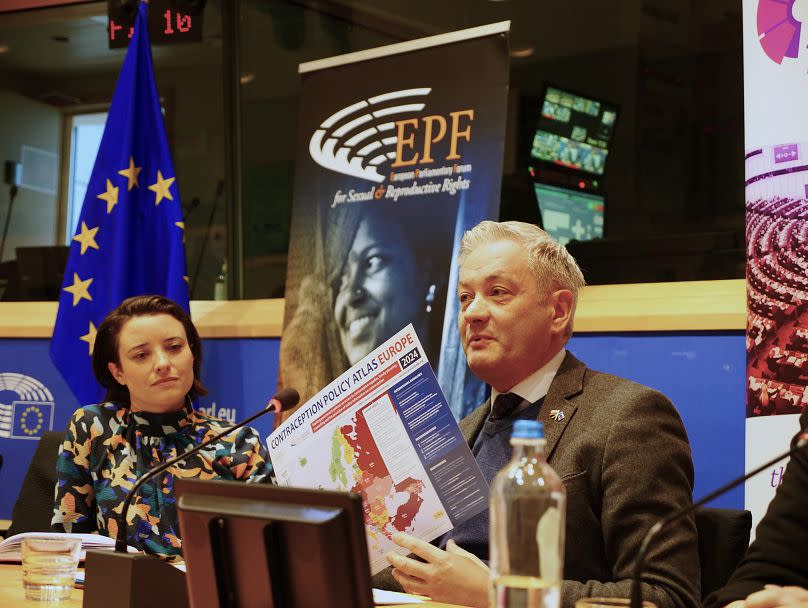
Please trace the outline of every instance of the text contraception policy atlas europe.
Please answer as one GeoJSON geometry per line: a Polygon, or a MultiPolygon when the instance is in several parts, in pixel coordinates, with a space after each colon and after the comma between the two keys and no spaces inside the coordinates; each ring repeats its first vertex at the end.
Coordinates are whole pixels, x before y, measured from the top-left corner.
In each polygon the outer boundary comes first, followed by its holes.
{"type": "Polygon", "coordinates": [[[279,485],[355,492],[362,496],[371,569],[374,574],[389,565],[384,556],[387,551],[407,552],[392,542],[391,536],[400,530],[430,542],[488,507],[488,488],[481,472],[454,418],[412,325],[408,325],[331,383],[301,407],[267,438],[267,443],[279,485]]]}

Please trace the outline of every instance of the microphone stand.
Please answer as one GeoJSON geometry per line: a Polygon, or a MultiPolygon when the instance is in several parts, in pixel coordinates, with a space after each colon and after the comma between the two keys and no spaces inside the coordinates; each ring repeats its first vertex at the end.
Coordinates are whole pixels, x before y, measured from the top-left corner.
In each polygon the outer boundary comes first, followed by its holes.
{"type": "Polygon", "coordinates": [[[9,191],[9,203],[6,215],[4,227],[2,235],[2,239],[0,239],[0,263],[2,259],[8,232],[12,212],[15,199],[19,188],[15,185],[11,185],[9,191]]]}
{"type": "Polygon", "coordinates": [[[127,531],[127,514],[133,500],[141,486],[147,481],[174,465],[198,452],[202,449],[248,424],[259,417],[270,412],[278,413],[281,408],[272,404],[257,413],[196,446],[189,450],[155,467],[139,478],[129,492],[123,504],[117,529],[115,552],[127,554],[127,546],[126,537],[127,531]]]}
{"type": "Polygon", "coordinates": [[[108,608],[111,598],[116,598],[113,603],[117,606],[140,608],[147,604],[152,608],[187,608],[188,600],[184,573],[166,561],[149,554],[127,552],[127,513],[134,497],[141,486],[147,481],[165,470],[267,413],[278,413],[297,404],[300,395],[293,389],[284,389],[277,393],[266,407],[255,414],[185,452],[151,469],[136,481],[123,503],[118,523],[115,551],[87,551],[85,563],[85,590],[83,608],[108,608]]]}
{"type": "Polygon", "coordinates": [[[190,292],[190,299],[194,298],[201,266],[210,236],[212,225],[217,209],[220,198],[224,190],[224,180],[219,180],[216,187],[214,199],[208,220],[207,226],[196,262],[196,266],[192,278],[190,292]]]}
{"type": "Polygon", "coordinates": [[[686,508],[673,513],[656,522],[649,530],[643,539],[635,561],[633,578],[630,595],[630,608],[642,608],[643,603],[641,587],[641,579],[645,566],[646,555],[652,542],[656,535],[670,524],[693,512],[698,508],[718,497],[765,470],[780,461],[805,448],[808,444],[808,432],[802,432],[799,436],[797,441],[792,448],[768,461],[742,476],[727,483],[686,508]]]}

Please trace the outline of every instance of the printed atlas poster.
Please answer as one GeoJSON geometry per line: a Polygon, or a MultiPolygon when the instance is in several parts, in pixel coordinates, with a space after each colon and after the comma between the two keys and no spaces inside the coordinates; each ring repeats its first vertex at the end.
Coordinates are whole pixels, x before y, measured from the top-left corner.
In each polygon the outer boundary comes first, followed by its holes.
{"type": "Polygon", "coordinates": [[[407,552],[392,542],[392,534],[405,531],[429,542],[486,508],[489,488],[446,402],[413,327],[408,325],[304,404],[266,440],[279,485],[354,492],[362,496],[371,569],[374,574],[389,565],[384,556],[388,551],[407,552]]]}

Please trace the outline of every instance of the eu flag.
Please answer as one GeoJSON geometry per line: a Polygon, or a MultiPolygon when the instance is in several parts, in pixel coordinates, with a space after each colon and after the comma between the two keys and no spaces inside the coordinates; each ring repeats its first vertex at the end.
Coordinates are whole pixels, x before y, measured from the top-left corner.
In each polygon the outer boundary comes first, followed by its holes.
{"type": "MultiPolygon", "coordinates": [[[[13,438],[26,438],[31,439],[40,438],[44,432],[52,429],[54,403],[47,403],[28,401],[15,401],[13,404],[14,411],[13,428],[10,436],[13,438]]],[[[0,436],[3,436],[1,430],[0,436]]]]}
{"type": "Polygon", "coordinates": [[[140,3],[133,34],[115,90],[101,142],[69,253],[50,350],[52,359],[81,404],[100,402],[104,392],[92,375],[91,359],[97,327],[106,315],[127,297],[143,294],[163,294],[189,309],[181,206],[154,77],[147,23],[147,4],[140,3]]]}

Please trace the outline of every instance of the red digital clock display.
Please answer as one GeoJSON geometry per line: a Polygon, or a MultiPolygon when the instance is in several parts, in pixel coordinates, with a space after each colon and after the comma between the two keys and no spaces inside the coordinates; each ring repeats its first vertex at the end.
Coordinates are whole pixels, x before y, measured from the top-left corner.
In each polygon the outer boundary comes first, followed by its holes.
{"type": "MultiPolygon", "coordinates": [[[[184,13],[173,5],[178,4],[169,0],[151,0],[149,4],[149,24],[150,40],[153,45],[159,45],[198,42],[202,39],[203,13],[194,14],[184,13]]],[[[120,0],[108,0],[108,24],[107,33],[109,48],[126,48],[132,35],[135,12],[132,8],[134,3],[120,0]]]]}

